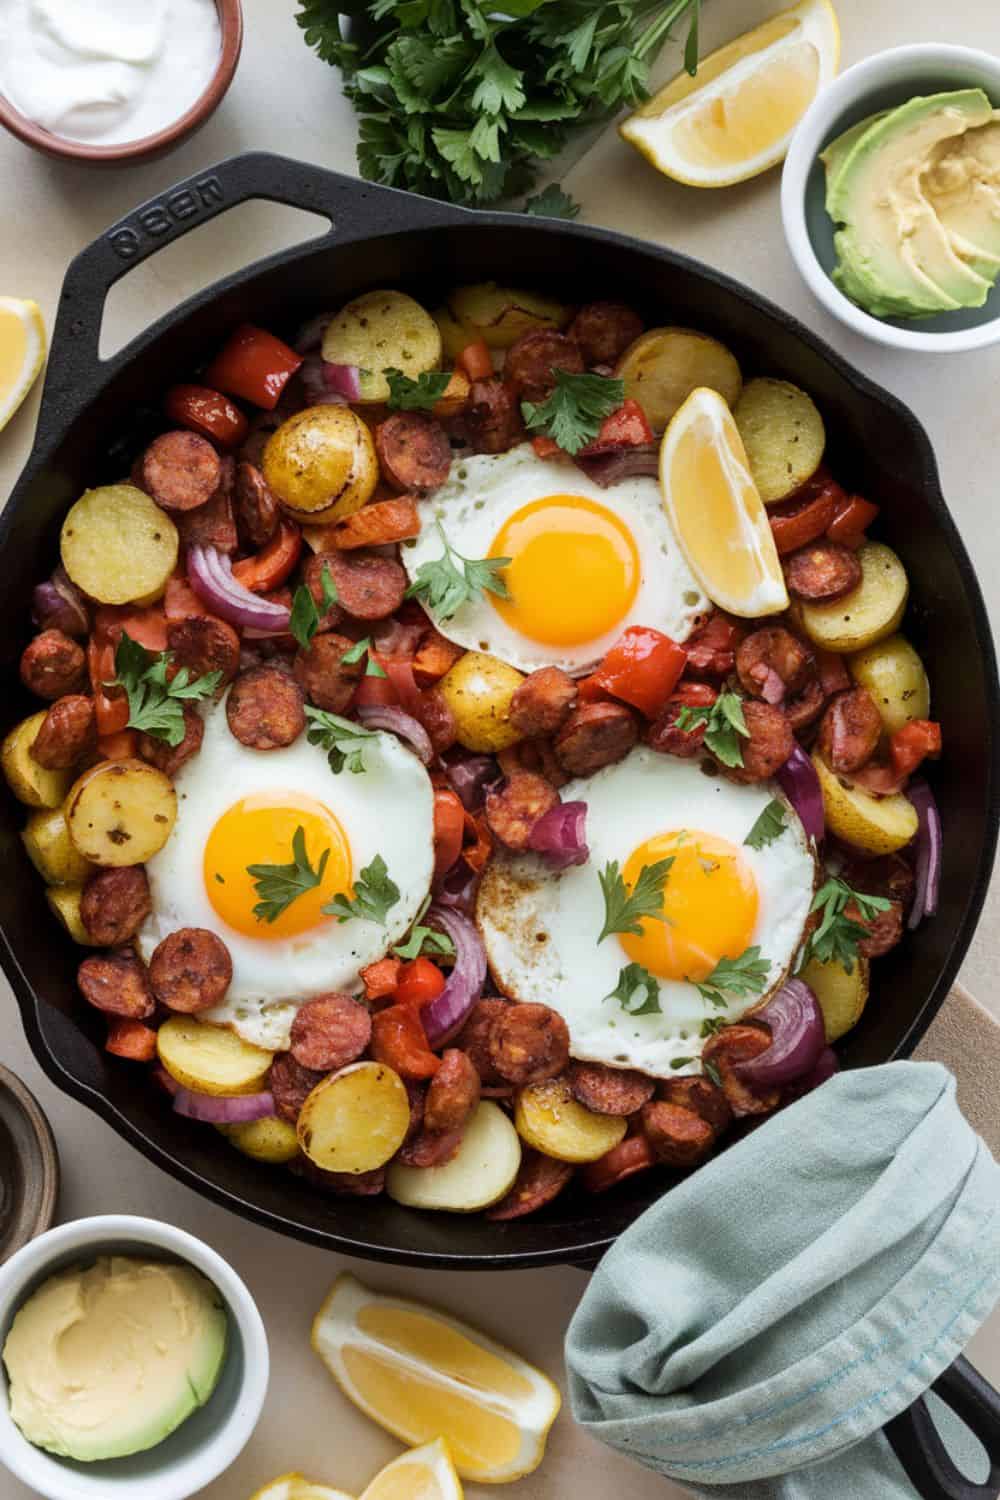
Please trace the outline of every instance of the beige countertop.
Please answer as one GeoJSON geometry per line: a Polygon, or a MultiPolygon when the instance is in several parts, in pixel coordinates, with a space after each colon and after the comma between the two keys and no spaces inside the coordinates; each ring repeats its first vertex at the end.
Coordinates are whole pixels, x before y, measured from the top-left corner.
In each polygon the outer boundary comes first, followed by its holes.
{"type": "MultiPolygon", "coordinates": [[[[269,1478],[292,1468],[356,1494],[399,1445],[350,1408],[307,1347],[309,1321],[338,1269],[346,1265],[381,1287],[400,1287],[470,1317],[557,1376],[563,1331],[586,1282],[584,1274],[569,1269],[467,1277],[360,1265],[255,1228],[209,1204],[146,1163],[101,1122],[48,1084],[28,1051],[5,982],[0,1001],[6,1015],[0,1057],[35,1090],[54,1126],[63,1162],[62,1218],[121,1211],[161,1217],[202,1236],[235,1265],[259,1302],[272,1343],[271,1392],[259,1430],[239,1461],[203,1494],[203,1500],[244,1500],[269,1478]]],[[[1000,529],[996,522],[997,459],[1000,454],[1000,348],[948,360],[918,359],[885,352],[841,330],[811,301],[786,254],[779,225],[777,173],[720,193],[698,193],[662,181],[611,132],[566,178],[589,220],[671,244],[728,271],[797,314],[911,406],[927,426],[938,452],[944,489],[979,572],[993,620],[1000,618],[1000,529]]],[[[335,74],[302,46],[290,0],[244,0],[248,37],[236,83],[219,113],[200,135],[164,161],[105,174],[37,157],[12,138],[0,137],[0,172],[5,212],[0,247],[0,292],[37,298],[50,325],[66,264],[73,254],[129,209],[197,169],[242,150],[267,149],[354,173],[354,126],[335,74]]],[[[132,273],[109,300],[105,330],[106,348],[117,348],[152,318],[230,270],[321,230],[325,225],[271,205],[254,203],[203,227],[132,273]]],[[[1000,51],[1000,11],[991,0],[950,0],[946,27],[938,0],[839,0],[846,65],[864,55],[903,42],[948,40],[1000,51]]],[[[542,1500],[573,1494],[588,1500],[623,1491],[633,1500],[666,1500],[682,1492],[589,1441],[563,1416],[554,1428],[545,1465],[511,1493],[542,1500]]],[[[996,881],[961,978],[1000,1018],[1000,883],[996,881]]],[[[705,0],[702,47],[708,49],[781,8],[774,0],[705,0]]],[[[8,493],[30,449],[38,391],[0,437],[0,499],[8,493]]],[[[972,1344],[972,1359],[1000,1384],[1000,1310],[972,1344]]],[[[0,1484],[4,1500],[27,1500],[34,1493],[7,1476],[0,1484]]]]}

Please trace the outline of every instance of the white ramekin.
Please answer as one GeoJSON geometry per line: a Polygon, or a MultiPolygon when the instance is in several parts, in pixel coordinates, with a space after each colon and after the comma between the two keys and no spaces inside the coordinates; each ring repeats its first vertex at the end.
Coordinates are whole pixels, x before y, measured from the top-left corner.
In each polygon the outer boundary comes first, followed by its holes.
{"type": "Polygon", "coordinates": [[[262,1319],[244,1282],[216,1252],[187,1232],[155,1220],[132,1216],[106,1215],[79,1220],[48,1231],[24,1247],[0,1269],[0,1348],[18,1307],[43,1280],[64,1266],[105,1253],[164,1256],[186,1262],[204,1274],[216,1287],[228,1307],[230,1322],[228,1353],[220,1380],[210,1400],[158,1446],[127,1458],[82,1464],[56,1457],[28,1443],[10,1418],[6,1381],[0,1373],[0,1462],[47,1500],[186,1500],[224,1472],[238,1456],[256,1427],[266,1395],[269,1372],[268,1344],[262,1319]]]}
{"type": "Polygon", "coordinates": [[[980,87],[1000,106],[1000,57],[973,48],[932,44],[917,44],[886,50],[854,65],[820,91],[794,133],[787,155],[781,183],[781,208],[785,236],[793,259],[813,294],[828,311],[854,331],[892,348],[923,353],[957,353],[984,347],[1000,340],[1000,288],[995,287],[983,307],[912,320],[889,320],[871,316],[849,299],[832,282],[832,227],[824,208],[825,178],[819,152],[844,129],[877,110],[895,106],[914,96],[965,87],[980,87]]]}

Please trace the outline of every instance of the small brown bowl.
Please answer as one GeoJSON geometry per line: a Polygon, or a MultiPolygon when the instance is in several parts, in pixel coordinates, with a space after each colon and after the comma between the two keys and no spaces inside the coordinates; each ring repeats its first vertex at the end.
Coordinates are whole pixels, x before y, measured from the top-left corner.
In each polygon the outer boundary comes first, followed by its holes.
{"type": "Polygon", "coordinates": [[[60,1174],[57,1150],[48,1120],[34,1096],[14,1074],[0,1064],[0,1266],[31,1240],[51,1226],[55,1213],[60,1174]]]}
{"type": "Polygon", "coordinates": [[[145,161],[164,154],[201,128],[212,115],[230,87],[241,53],[243,38],[243,20],[241,0],[216,0],[221,30],[221,52],[215,73],[201,96],[184,114],[163,130],[140,139],[115,145],[101,146],[65,139],[53,133],[25,116],[0,93],[0,124],[26,144],[54,158],[96,165],[116,166],[145,161]]]}

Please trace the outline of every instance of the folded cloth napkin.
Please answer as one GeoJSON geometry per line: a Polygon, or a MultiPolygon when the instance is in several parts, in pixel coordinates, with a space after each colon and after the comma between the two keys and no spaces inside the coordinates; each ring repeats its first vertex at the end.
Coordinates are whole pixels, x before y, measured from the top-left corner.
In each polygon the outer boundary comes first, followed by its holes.
{"type": "Polygon", "coordinates": [[[568,1330],[566,1352],[573,1415],[595,1437],[700,1495],[755,1500],[912,1500],[915,1493],[880,1429],[913,1402],[955,1358],[1000,1297],[1000,1168],[958,1110],[953,1077],[939,1063],[898,1063],[840,1074],[722,1154],[663,1197],[619,1239],[598,1267],[568,1330]]]}

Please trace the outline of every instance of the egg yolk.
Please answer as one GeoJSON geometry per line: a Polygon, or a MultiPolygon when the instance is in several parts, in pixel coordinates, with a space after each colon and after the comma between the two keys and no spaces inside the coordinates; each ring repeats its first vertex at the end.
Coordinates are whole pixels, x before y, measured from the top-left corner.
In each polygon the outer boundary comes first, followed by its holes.
{"type": "Polygon", "coordinates": [[[321,802],[288,789],[246,796],[228,808],[213,826],[204,850],[203,873],[206,893],[217,915],[231,928],[250,937],[271,941],[295,936],[330,920],[320,908],[341,892],[351,894],[352,856],[347,836],[334,814],[321,802]],[[256,886],[262,872],[251,876],[248,866],[290,866],[294,863],[293,840],[299,827],[303,830],[306,853],[311,870],[316,873],[325,850],[330,850],[319,884],[298,894],[272,922],[254,912],[262,897],[256,886]]]}
{"type": "Polygon", "coordinates": [[[737,958],[751,943],[758,910],[758,894],[755,879],[739,848],[723,838],[702,831],[681,830],[660,834],[638,846],[626,860],[621,876],[630,893],[644,867],[669,857],[673,860],[665,885],[661,909],[666,921],[649,918],[641,919],[642,934],[620,934],[621,943],[628,957],[662,979],[703,981],[722,958],[737,958]]]}
{"type": "Polygon", "coordinates": [[[579,645],[608,633],[624,617],[635,599],[640,577],[639,553],[630,530],[612,511],[589,499],[573,495],[553,495],[527,503],[509,517],[496,535],[489,553],[490,558],[508,557],[512,560],[502,575],[511,598],[488,595],[491,604],[512,628],[532,640],[551,645],[579,645]]]}

